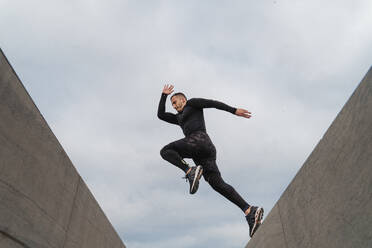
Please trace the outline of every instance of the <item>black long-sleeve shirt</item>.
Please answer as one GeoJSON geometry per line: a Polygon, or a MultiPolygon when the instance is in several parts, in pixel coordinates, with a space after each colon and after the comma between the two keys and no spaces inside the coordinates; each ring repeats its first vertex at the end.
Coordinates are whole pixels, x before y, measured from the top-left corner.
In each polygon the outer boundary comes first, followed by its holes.
{"type": "Polygon", "coordinates": [[[193,98],[187,101],[184,107],[183,111],[176,114],[165,112],[165,106],[167,94],[162,93],[158,108],[158,118],[164,121],[174,124],[179,125],[182,129],[185,136],[187,136],[196,131],[202,131],[206,132],[205,122],[204,118],[203,109],[206,108],[214,108],[226,111],[235,114],[236,109],[224,103],[218,101],[200,98],[193,98]]]}

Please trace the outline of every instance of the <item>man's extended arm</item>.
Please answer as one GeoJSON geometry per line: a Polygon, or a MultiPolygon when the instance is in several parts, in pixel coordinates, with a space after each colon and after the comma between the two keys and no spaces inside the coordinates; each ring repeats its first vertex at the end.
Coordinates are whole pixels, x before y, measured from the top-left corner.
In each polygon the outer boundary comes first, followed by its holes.
{"type": "Polygon", "coordinates": [[[166,100],[168,95],[164,93],[162,93],[158,108],[158,115],[157,113],[158,118],[169,123],[176,124],[178,125],[178,121],[175,114],[167,112],[165,112],[165,106],[166,100]]]}
{"type": "Polygon", "coordinates": [[[188,105],[195,108],[214,108],[222,110],[235,114],[236,110],[236,108],[234,108],[224,103],[214,100],[199,98],[194,98],[187,101],[187,105],[188,105]]]}
{"type": "Polygon", "coordinates": [[[197,108],[214,108],[226,111],[231,113],[242,117],[249,118],[251,117],[251,113],[245,109],[237,108],[232,107],[224,103],[214,100],[199,98],[194,98],[187,101],[187,105],[197,108]]]}

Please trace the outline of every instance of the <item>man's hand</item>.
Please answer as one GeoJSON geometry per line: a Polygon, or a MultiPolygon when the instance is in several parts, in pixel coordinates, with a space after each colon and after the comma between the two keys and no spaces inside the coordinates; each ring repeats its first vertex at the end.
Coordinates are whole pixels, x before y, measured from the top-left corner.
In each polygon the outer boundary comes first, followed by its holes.
{"type": "Polygon", "coordinates": [[[237,108],[236,112],[235,113],[236,115],[246,118],[251,118],[251,112],[248,111],[244,109],[237,108]]]}
{"type": "Polygon", "coordinates": [[[172,85],[167,85],[169,84],[165,85],[164,86],[162,93],[166,94],[167,95],[171,94],[173,91],[174,86],[172,85]]]}

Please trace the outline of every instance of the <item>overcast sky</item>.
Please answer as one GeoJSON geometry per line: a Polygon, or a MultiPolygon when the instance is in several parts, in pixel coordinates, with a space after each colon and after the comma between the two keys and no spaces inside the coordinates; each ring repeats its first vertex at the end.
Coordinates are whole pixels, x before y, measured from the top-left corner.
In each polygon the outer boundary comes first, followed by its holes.
{"type": "MultiPolygon", "coordinates": [[[[117,0],[31,1],[0,0],[0,45],[7,57],[60,142],[126,245],[130,248],[243,247],[249,241],[248,226],[240,209],[219,195],[203,179],[196,195],[188,195],[188,184],[181,178],[184,173],[161,158],[159,152],[163,146],[184,136],[180,128],[158,120],[156,114],[163,85],[167,83],[175,84],[175,90],[184,92],[189,98],[200,97],[219,100],[235,107],[246,108],[254,114],[249,120],[215,109],[205,109],[207,130],[217,148],[217,162],[224,178],[251,204],[263,206],[268,213],[304,162],[372,64],[372,1],[321,0],[203,1],[121,1],[117,0]]],[[[168,100],[167,110],[174,112],[168,100]]]]}

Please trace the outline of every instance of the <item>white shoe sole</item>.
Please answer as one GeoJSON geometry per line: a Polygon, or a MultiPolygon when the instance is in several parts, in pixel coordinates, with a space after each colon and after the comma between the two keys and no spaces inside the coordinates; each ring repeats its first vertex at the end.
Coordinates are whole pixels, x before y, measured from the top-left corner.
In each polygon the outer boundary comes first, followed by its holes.
{"type": "MultiPolygon", "coordinates": [[[[192,186],[190,190],[191,195],[192,193],[191,192],[193,192],[195,185],[196,182],[199,181],[203,172],[203,170],[201,166],[197,166],[195,174],[196,174],[195,178],[194,178],[192,186]]],[[[196,193],[195,191],[194,193],[196,193]]]]}
{"type": "Polygon", "coordinates": [[[252,229],[250,236],[252,237],[255,232],[257,231],[258,227],[262,224],[262,220],[264,212],[263,208],[259,207],[256,211],[255,216],[255,223],[252,229]]]}

